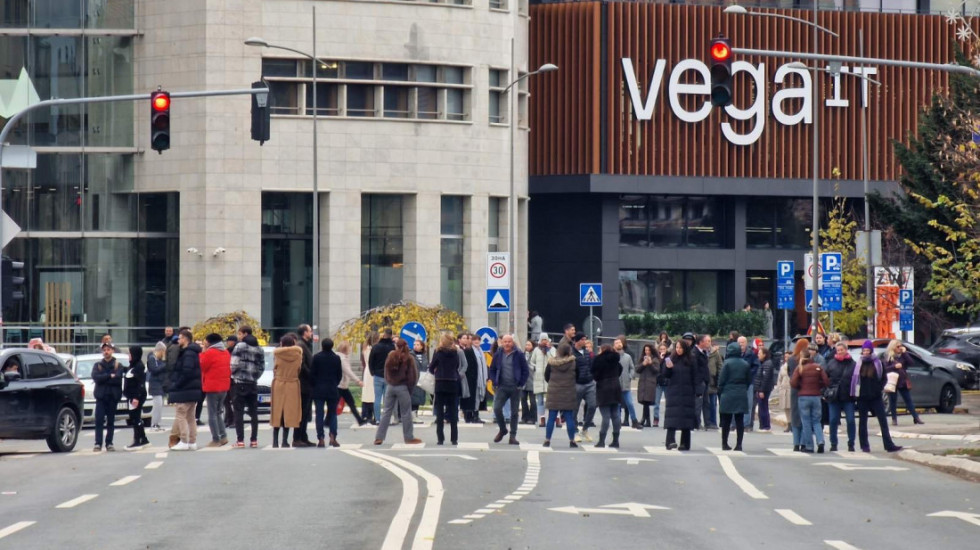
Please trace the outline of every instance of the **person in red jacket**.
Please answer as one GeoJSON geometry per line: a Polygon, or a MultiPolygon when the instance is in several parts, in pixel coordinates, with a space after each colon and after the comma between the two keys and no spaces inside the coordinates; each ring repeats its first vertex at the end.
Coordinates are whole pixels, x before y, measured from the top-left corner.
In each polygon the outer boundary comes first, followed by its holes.
{"type": "Polygon", "coordinates": [[[231,378],[230,363],[231,357],[226,348],[220,335],[213,333],[206,336],[208,347],[200,356],[200,362],[202,381],[202,389],[206,398],[209,426],[212,438],[209,447],[219,447],[227,444],[228,440],[224,421],[222,417],[224,399],[230,388],[231,378]]]}

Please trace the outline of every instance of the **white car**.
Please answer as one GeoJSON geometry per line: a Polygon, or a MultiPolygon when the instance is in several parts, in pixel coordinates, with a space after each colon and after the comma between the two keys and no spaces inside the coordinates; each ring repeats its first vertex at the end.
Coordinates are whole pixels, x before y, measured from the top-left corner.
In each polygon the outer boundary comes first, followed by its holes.
{"type": "MultiPolygon", "coordinates": [[[[88,354],[73,356],[66,354],[57,354],[65,360],[68,367],[83,384],[85,389],[84,397],[82,425],[87,426],[94,426],[94,410],[95,406],[94,385],[91,374],[96,363],[103,359],[102,354],[88,354]]],[[[123,397],[117,404],[116,419],[116,424],[125,424],[129,415],[129,404],[123,397]]],[[[152,401],[148,400],[144,404],[142,410],[142,417],[146,423],[151,419],[153,408],[152,401]]],[[[116,352],[114,357],[122,367],[129,367],[129,354],[116,352]]]]}

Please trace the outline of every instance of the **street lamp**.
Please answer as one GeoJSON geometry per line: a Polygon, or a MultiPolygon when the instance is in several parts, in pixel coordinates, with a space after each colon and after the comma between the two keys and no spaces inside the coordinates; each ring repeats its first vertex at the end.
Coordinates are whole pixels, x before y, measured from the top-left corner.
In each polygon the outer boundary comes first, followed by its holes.
{"type": "MultiPolygon", "coordinates": [[[[819,151],[818,104],[820,97],[815,75],[813,81],[813,134],[812,165],[813,188],[812,235],[812,258],[815,265],[812,269],[812,295],[811,306],[812,312],[811,325],[813,333],[817,332],[819,324],[819,286],[818,275],[820,258],[819,253],[819,191],[818,187],[819,151]]],[[[730,14],[770,17],[785,19],[811,26],[813,30],[813,53],[816,54],[818,49],[818,30],[839,38],[837,33],[816,23],[818,2],[813,3],[813,20],[809,21],[795,17],[778,13],[749,11],[743,7],[735,5],[728,6],[722,12],[730,14]]]]}
{"type": "Polygon", "coordinates": [[[318,70],[320,65],[328,66],[328,64],[316,57],[316,18],[314,5],[312,17],[312,38],[313,50],[312,54],[296,49],[271,43],[260,37],[251,37],[245,40],[244,44],[248,46],[276,49],[292,52],[307,58],[312,61],[312,101],[313,123],[313,164],[312,251],[312,325],[314,336],[318,337],[318,327],[320,322],[319,307],[320,292],[319,269],[319,199],[318,176],[318,140],[317,123],[318,119],[317,92],[318,70]]]}
{"type": "MultiPolygon", "coordinates": [[[[502,92],[509,94],[510,131],[510,189],[508,207],[508,247],[511,257],[510,298],[511,302],[509,320],[511,333],[516,335],[516,317],[517,275],[516,267],[518,260],[516,249],[516,225],[515,220],[517,212],[516,201],[516,185],[514,172],[515,164],[515,144],[516,126],[518,122],[515,94],[510,92],[511,88],[518,84],[522,80],[538,74],[557,71],[559,66],[551,63],[545,63],[536,70],[525,74],[513,80],[502,92]]],[[[512,64],[512,76],[516,71],[516,64],[514,38],[511,42],[512,64]]]]}

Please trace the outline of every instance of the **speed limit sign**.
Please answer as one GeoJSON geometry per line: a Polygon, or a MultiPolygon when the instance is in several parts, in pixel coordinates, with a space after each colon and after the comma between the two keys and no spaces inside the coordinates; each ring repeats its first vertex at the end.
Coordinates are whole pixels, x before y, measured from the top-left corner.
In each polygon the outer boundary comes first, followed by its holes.
{"type": "Polygon", "coordinates": [[[509,288],[510,284],[510,265],[508,252],[492,252],[488,253],[487,262],[488,269],[487,274],[487,288],[509,288]]]}

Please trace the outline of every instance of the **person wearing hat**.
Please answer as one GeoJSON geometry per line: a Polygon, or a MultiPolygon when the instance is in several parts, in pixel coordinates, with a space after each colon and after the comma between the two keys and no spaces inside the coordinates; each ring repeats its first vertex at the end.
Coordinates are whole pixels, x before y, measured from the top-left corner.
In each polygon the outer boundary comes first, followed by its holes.
{"type": "Polygon", "coordinates": [[[556,356],[556,352],[547,333],[542,333],[538,341],[538,345],[535,347],[530,356],[529,361],[534,373],[534,396],[537,404],[537,408],[539,415],[539,427],[546,427],[547,412],[545,398],[547,391],[547,382],[545,378],[545,371],[547,368],[548,359],[556,356]]]}
{"type": "Polygon", "coordinates": [[[152,353],[148,356],[147,361],[148,385],[149,383],[148,393],[152,401],[152,415],[150,425],[154,431],[163,431],[160,425],[162,416],[163,400],[168,384],[166,368],[166,344],[162,341],[156,343],[152,353]]]}
{"type": "Polygon", "coordinates": [[[115,350],[110,341],[101,345],[103,359],[96,363],[92,372],[92,378],[95,384],[94,395],[96,400],[95,409],[95,443],[94,452],[100,452],[104,441],[106,451],[114,451],[113,440],[117,404],[122,396],[122,377],[123,369],[113,355],[115,350]]]}
{"type": "Polygon", "coordinates": [[[581,432],[579,440],[591,441],[588,431],[589,426],[594,426],[593,420],[596,410],[596,383],[593,377],[592,368],[593,355],[586,348],[588,341],[584,333],[577,331],[572,339],[574,346],[573,354],[575,358],[576,376],[576,398],[577,402],[576,411],[581,407],[583,400],[585,404],[584,420],[581,424],[581,432]]]}
{"type": "Polygon", "coordinates": [[[146,381],[146,369],[142,359],[143,351],[140,346],[130,346],[129,351],[129,366],[123,378],[123,396],[126,398],[129,410],[129,422],[133,429],[134,436],[131,444],[125,448],[130,451],[136,450],[150,445],[145,433],[142,416],[142,410],[147,396],[146,381]]]}
{"type": "Polygon", "coordinates": [[[868,339],[862,345],[860,361],[858,367],[854,369],[851,382],[851,395],[857,396],[856,403],[859,416],[858,434],[861,450],[866,453],[870,453],[870,444],[868,434],[868,415],[874,415],[878,419],[883,445],[887,452],[896,452],[904,448],[895,444],[891,438],[890,434],[882,396],[885,377],[881,361],[874,353],[873,343],[868,339]]]}

